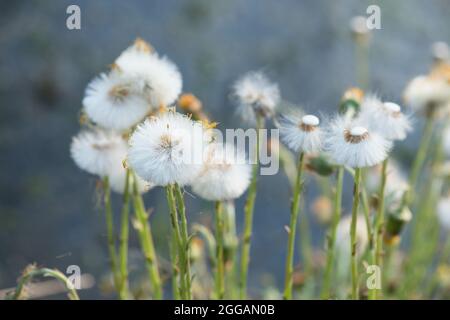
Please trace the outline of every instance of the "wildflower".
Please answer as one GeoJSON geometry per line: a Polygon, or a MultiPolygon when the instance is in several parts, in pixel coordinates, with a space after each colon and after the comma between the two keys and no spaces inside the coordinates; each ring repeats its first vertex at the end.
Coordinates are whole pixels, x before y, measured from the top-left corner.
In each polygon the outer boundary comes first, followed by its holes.
{"type": "Polygon", "coordinates": [[[237,99],[238,105],[238,109],[237,111],[243,120],[252,124],[256,122],[256,115],[267,117],[273,116],[276,108],[280,100],[280,92],[277,84],[273,83],[261,72],[249,72],[237,80],[233,86],[233,96],[237,99]]]}
{"type": "Polygon", "coordinates": [[[435,61],[439,63],[440,62],[450,61],[450,50],[448,44],[444,42],[434,42],[431,48],[432,55],[435,61]]]}
{"type": "Polygon", "coordinates": [[[210,201],[219,201],[235,199],[241,196],[249,186],[251,174],[251,166],[246,163],[245,155],[238,150],[232,145],[223,145],[215,143],[209,146],[207,152],[207,158],[200,173],[193,183],[192,186],[194,192],[203,198],[210,201]]]}
{"type": "Polygon", "coordinates": [[[392,142],[386,139],[376,132],[368,129],[357,121],[351,121],[341,117],[337,117],[331,124],[326,143],[326,148],[331,157],[336,163],[356,168],[366,167],[375,165],[383,161],[388,156],[388,152],[392,146],[392,142]]]}
{"type": "Polygon", "coordinates": [[[404,91],[404,100],[414,111],[423,113],[428,116],[432,115],[436,111],[441,107],[444,107],[448,106],[450,99],[450,82],[443,78],[439,77],[424,76],[422,75],[411,80],[404,91]]]}
{"type": "Polygon", "coordinates": [[[293,114],[285,117],[280,121],[281,126],[280,129],[281,138],[286,145],[295,152],[315,153],[321,150],[322,143],[321,137],[322,135],[322,131],[319,126],[319,118],[313,115],[307,115],[301,116],[293,114]]]}
{"type": "Polygon", "coordinates": [[[157,185],[164,186],[176,183],[180,185],[189,184],[199,173],[201,166],[201,162],[203,142],[203,128],[201,124],[193,121],[188,117],[172,111],[168,111],[159,116],[148,119],[143,123],[139,125],[130,138],[130,147],[128,155],[128,160],[130,165],[140,177],[147,181],[151,181],[157,185]]]}
{"type": "Polygon", "coordinates": [[[362,121],[370,124],[370,128],[382,135],[389,140],[404,140],[408,132],[410,132],[412,128],[408,117],[403,114],[399,105],[392,102],[382,102],[377,98],[373,96],[367,96],[364,100],[361,106],[361,111],[358,118],[362,121]]]}
{"type": "Polygon", "coordinates": [[[113,132],[97,129],[95,130],[86,130],[81,132],[73,138],[71,146],[71,155],[76,164],[82,169],[87,172],[102,177],[108,176],[112,168],[122,164],[123,157],[126,153],[127,148],[127,144],[119,134],[113,132]]]}
{"type": "Polygon", "coordinates": [[[141,94],[141,90],[138,83],[133,78],[125,77],[117,72],[113,71],[108,74],[102,74],[90,82],[86,90],[83,102],[84,110],[89,118],[103,128],[121,131],[126,130],[142,120],[151,109],[150,105],[141,94]]]}
{"type": "Polygon", "coordinates": [[[343,115],[349,114],[349,118],[351,118],[359,112],[362,101],[364,96],[364,92],[359,88],[355,87],[352,87],[345,91],[341,99],[339,107],[339,112],[342,116],[343,115]]]}
{"type": "MultiPolygon", "coordinates": [[[[125,191],[126,178],[126,171],[127,169],[123,166],[122,162],[120,163],[116,161],[113,165],[108,175],[109,179],[109,183],[112,191],[121,194],[125,191]]],[[[134,177],[137,183],[137,191],[141,194],[146,192],[150,190],[153,186],[152,182],[145,181],[140,177],[135,175],[134,177]]],[[[125,151],[122,155],[122,159],[125,159],[127,155],[127,150],[123,150],[125,151]]]]}
{"type": "Polygon", "coordinates": [[[450,230],[450,197],[448,196],[443,198],[442,198],[438,201],[437,208],[437,213],[438,219],[442,227],[447,230],[450,230]]]}
{"type": "Polygon", "coordinates": [[[354,16],[350,21],[350,29],[352,33],[356,40],[365,41],[367,41],[369,37],[370,33],[370,31],[367,26],[367,21],[366,17],[362,16],[354,16]]]}
{"type": "Polygon", "coordinates": [[[134,45],[126,49],[116,60],[114,64],[123,74],[139,79],[145,83],[145,87],[144,94],[151,104],[153,108],[157,108],[161,106],[169,106],[175,102],[182,90],[182,77],[176,65],[166,57],[161,57],[155,52],[149,49],[141,41],[139,45],[134,45]]]}

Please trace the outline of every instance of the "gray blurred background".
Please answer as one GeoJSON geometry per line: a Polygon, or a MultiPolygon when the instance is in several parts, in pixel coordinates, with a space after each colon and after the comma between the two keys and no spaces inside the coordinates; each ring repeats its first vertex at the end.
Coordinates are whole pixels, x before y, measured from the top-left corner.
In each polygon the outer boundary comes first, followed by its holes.
{"type": "MultiPolygon", "coordinates": [[[[430,46],[434,41],[450,41],[450,0],[347,1],[247,0],[75,1],[35,1],[1,1],[0,9],[0,289],[13,286],[22,269],[31,262],[64,270],[71,264],[79,265],[83,273],[92,273],[98,282],[94,288],[81,292],[81,298],[103,298],[111,296],[101,292],[101,280],[109,268],[103,215],[97,205],[95,179],[77,168],[70,158],[69,149],[71,138],[79,129],[78,119],[83,93],[88,81],[105,69],[138,36],[150,42],[159,52],[168,56],[178,65],[183,77],[184,91],[193,92],[203,101],[207,112],[225,128],[239,127],[229,97],[231,83],[245,71],[260,69],[266,71],[272,79],[278,82],[284,99],[304,106],[307,110],[326,114],[334,112],[344,89],[355,84],[355,49],[349,30],[349,19],[355,15],[365,15],[367,5],[378,4],[381,8],[381,30],[373,31],[370,55],[370,89],[388,100],[400,101],[402,89],[411,77],[427,71],[431,63],[430,46]],[[67,30],[66,25],[66,7],[77,3],[81,9],[81,30],[67,30]]],[[[288,223],[290,191],[286,177],[280,171],[279,175],[261,177],[257,199],[250,271],[250,290],[255,291],[267,274],[272,274],[274,283],[281,287],[284,265],[286,234],[283,226],[288,223]]],[[[163,191],[156,189],[145,195],[146,204],[155,209],[151,218],[155,231],[156,245],[163,257],[167,257],[168,220],[163,191]]],[[[211,205],[188,196],[189,220],[209,223],[211,205]]],[[[143,273],[137,238],[133,233],[131,241],[131,274],[143,273]]],[[[314,247],[320,249],[323,245],[324,230],[313,223],[312,230],[314,247]]],[[[417,140],[412,136],[396,149],[407,159],[417,140]]],[[[238,228],[242,229],[243,198],[237,202],[238,228]]],[[[306,190],[307,199],[313,199],[318,193],[312,186],[306,190]]],[[[117,210],[121,198],[115,197],[117,210]]]]}

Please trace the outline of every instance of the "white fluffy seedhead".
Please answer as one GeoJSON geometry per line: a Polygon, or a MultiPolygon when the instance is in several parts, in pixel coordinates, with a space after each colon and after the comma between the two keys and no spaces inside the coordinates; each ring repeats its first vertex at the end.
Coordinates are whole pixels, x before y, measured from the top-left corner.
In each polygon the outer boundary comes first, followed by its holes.
{"type": "Polygon", "coordinates": [[[151,111],[151,106],[141,93],[142,91],[142,83],[137,79],[125,76],[118,71],[113,71],[108,74],[102,74],[90,82],[87,87],[83,101],[84,110],[89,118],[103,128],[121,131],[127,130],[142,120],[151,111]]]}
{"type": "Polygon", "coordinates": [[[122,163],[126,154],[127,144],[119,134],[112,132],[97,129],[95,130],[89,130],[81,131],[77,136],[73,137],[71,148],[71,155],[75,163],[82,169],[89,173],[103,177],[108,176],[112,168],[116,167],[122,163]]]}
{"type": "Polygon", "coordinates": [[[140,177],[147,181],[151,181],[157,185],[164,186],[175,183],[182,185],[189,184],[198,174],[201,168],[202,150],[204,141],[202,125],[181,114],[172,111],[168,111],[158,116],[147,120],[138,126],[130,138],[130,147],[128,155],[128,161],[130,165],[140,177]]]}
{"type": "Polygon", "coordinates": [[[175,102],[182,90],[182,77],[176,65],[166,57],[161,57],[155,52],[151,52],[144,50],[139,50],[136,46],[132,46],[127,49],[116,59],[115,64],[120,71],[127,75],[138,78],[145,82],[146,86],[145,95],[148,100],[152,105],[153,108],[158,108],[161,106],[169,106],[175,102]]]}
{"type": "Polygon", "coordinates": [[[355,168],[366,167],[373,166],[385,160],[392,146],[393,143],[374,131],[369,131],[367,125],[346,119],[342,117],[338,117],[331,123],[326,140],[326,149],[332,159],[338,164],[344,165],[355,168]]]}
{"type": "Polygon", "coordinates": [[[384,103],[374,96],[368,96],[363,100],[358,118],[363,123],[367,123],[371,131],[375,131],[389,140],[404,140],[408,134],[412,129],[409,117],[403,114],[399,105],[392,102],[384,102],[384,103]]]}
{"type": "Polygon", "coordinates": [[[434,109],[442,107],[448,108],[450,101],[450,84],[443,79],[429,76],[418,76],[410,81],[404,92],[404,100],[414,111],[426,114],[430,113],[430,108],[434,109]]]}
{"type": "Polygon", "coordinates": [[[295,152],[315,153],[320,151],[322,146],[322,131],[319,126],[320,122],[319,118],[313,115],[303,115],[292,113],[282,117],[280,121],[280,133],[282,141],[291,149],[295,152]]]}
{"type": "Polygon", "coordinates": [[[236,149],[234,145],[228,144],[224,145],[215,143],[210,145],[206,151],[206,158],[202,169],[200,173],[192,183],[192,189],[194,193],[207,200],[212,201],[219,201],[236,199],[242,195],[249,186],[251,175],[251,165],[248,164],[244,153],[236,149]]]}
{"type": "Polygon", "coordinates": [[[238,106],[237,113],[243,120],[254,125],[256,117],[255,114],[258,113],[266,117],[273,116],[276,108],[280,101],[280,92],[277,84],[272,82],[261,72],[248,72],[238,79],[233,86],[233,96],[237,101],[238,106]]]}

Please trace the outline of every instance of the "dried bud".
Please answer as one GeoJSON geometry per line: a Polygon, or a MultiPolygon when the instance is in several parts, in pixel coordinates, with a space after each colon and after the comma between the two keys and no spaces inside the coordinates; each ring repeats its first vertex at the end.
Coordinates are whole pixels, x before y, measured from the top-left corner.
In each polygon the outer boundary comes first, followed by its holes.
{"type": "Polygon", "coordinates": [[[322,176],[328,176],[334,173],[335,169],[336,169],[336,165],[332,164],[328,158],[325,155],[321,154],[321,155],[309,157],[306,165],[307,169],[316,173],[322,176]]]}

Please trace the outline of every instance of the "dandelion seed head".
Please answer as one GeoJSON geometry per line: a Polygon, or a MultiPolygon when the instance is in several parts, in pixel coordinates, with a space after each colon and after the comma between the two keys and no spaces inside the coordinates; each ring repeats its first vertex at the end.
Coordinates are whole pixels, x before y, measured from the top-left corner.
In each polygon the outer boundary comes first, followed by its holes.
{"type": "Polygon", "coordinates": [[[409,132],[413,129],[408,116],[404,115],[401,111],[401,107],[397,104],[392,102],[383,102],[374,96],[368,96],[363,101],[358,118],[361,122],[367,123],[372,131],[375,131],[389,140],[404,140],[409,132]]]}
{"type": "Polygon", "coordinates": [[[387,157],[393,143],[374,131],[369,131],[368,126],[357,119],[351,120],[345,117],[338,116],[331,124],[327,133],[325,143],[325,148],[329,155],[337,164],[344,165],[355,168],[368,167],[375,165],[383,161],[387,157]]]}
{"type": "Polygon", "coordinates": [[[131,78],[123,76],[116,72],[112,72],[108,74],[103,74],[91,81],[87,87],[83,101],[84,111],[89,118],[103,128],[108,129],[122,131],[126,130],[142,120],[150,110],[150,105],[141,94],[140,83],[131,78]]]}
{"type": "Polygon", "coordinates": [[[315,153],[320,151],[322,146],[322,131],[319,126],[320,122],[319,118],[314,115],[302,115],[291,111],[290,114],[283,115],[280,120],[280,133],[282,141],[292,150],[296,152],[315,153]]]}
{"type": "Polygon", "coordinates": [[[126,153],[127,147],[126,143],[120,135],[113,132],[97,129],[95,130],[86,130],[82,131],[72,139],[71,150],[71,155],[75,163],[83,170],[89,173],[103,177],[108,176],[114,166],[122,163],[123,157],[126,153]]]}
{"type": "Polygon", "coordinates": [[[128,160],[130,165],[140,177],[157,185],[164,186],[175,183],[182,185],[189,184],[198,174],[201,168],[202,149],[204,141],[203,132],[203,128],[201,124],[193,121],[188,117],[172,111],[168,111],[158,116],[148,119],[137,127],[135,131],[130,138],[130,147],[128,155],[128,160]]]}
{"type": "Polygon", "coordinates": [[[145,83],[143,93],[154,109],[159,108],[161,106],[169,106],[175,102],[182,90],[182,77],[176,65],[166,57],[161,57],[155,52],[150,52],[138,50],[134,45],[124,51],[116,60],[115,63],[123,74],[136,78],[145,83]]]}
{"type": "Polygon", "coordinates": [[[237,112],[242,119],[250,124],[254,124],[256,120],[256,113],[266,117],[274,116],[273,115],[280,100],[280,92],[277,84],[272,82],[261,72],[248,72],[238,79],[233,86],[233,97],[237,100],[238,106],[237,112]]]}
{"type": "Polygon", "coordinates": [[[203,165],[202,169],[197,177],[192,184],[192,189],[194,193],[207,200],[212,201],[219,201],[236,199],[242,195],[249,186],[251,175],[251,166],[247,163],[246,158],[244,153],[236,149],[234,145],[213,143],[206,150],[207,156],[203,165]]]}
{"type": "Polygon", "coordinates": [[[435,111],[436,108],[444,107],[447,108],[450,100],[450,83],[444,79],[439,77],[419,76],[409,82],[404,92],[404,100],[413,110],[427,115],[435,111]]]}

